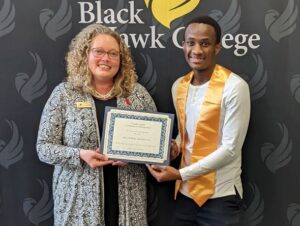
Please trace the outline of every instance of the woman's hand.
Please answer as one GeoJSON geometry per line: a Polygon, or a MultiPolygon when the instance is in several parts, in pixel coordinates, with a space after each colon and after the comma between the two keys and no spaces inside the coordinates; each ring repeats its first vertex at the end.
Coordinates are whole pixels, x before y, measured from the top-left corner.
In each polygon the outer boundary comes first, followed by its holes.
{"type": "Polygon", "coordinates": [[[177,158],[180,153],[178,146],[175,140],[173,138],[171,141],[171,148],[170,159],[173,160],[177,158]]]}
{"type": "Polygon", "coordinates": [[[106,165],[112,164],[115,161],[111,160],[107,160],[109,159],[104,155],[100,154],[100,150],[99,147],[96,151],[92,150],[80,149],[80,159],[82,159],[84,161],[93,169],[100,167],[102,167],[106,165]]]}

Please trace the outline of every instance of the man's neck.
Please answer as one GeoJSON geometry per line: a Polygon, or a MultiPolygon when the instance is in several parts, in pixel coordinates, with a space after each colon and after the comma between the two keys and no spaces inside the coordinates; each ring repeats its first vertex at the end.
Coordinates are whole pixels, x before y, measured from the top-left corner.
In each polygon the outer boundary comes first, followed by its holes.
{"type": "Polygon", "coordinates": [[[210,80],[211,77],[214,70],[215,66],[206,70],[200,71],[202,70],[194,70],[193,78],[191,82],[191,84],[195,85],[198,86],[196,85],[201,85],[205,83],[210,80]]]}

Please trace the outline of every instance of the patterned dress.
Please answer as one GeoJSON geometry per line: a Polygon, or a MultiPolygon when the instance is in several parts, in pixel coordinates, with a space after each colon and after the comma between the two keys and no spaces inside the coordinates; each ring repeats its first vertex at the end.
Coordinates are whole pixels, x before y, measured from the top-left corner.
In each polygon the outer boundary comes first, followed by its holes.
{"type": "MultiPolygon", "coordinates": [[[[46,163],[54,165],[53,182],[54,216],[54,222],[55,226],[67,225],[74,226],[104,226],[104,196],[103,173],[102,168],[94,169],[91,168],[79,158],[79,149],[89,149],[94,150],[100,146],[100,139],[97,122],[95,105],[92,96],[75,90],[67,83],[61,83],[53,91],[44,108],[41,118],[37,141],[37,152],[40,160],[46,163]],[[80,103],[85,103],[86,106],[79,107],[80,103]]],[[[128,164],[127,166],[119,167],[118,175],[119,191],[119,226],[147,226],[146,199],[146,169],[144,165],[140,164],[128,164]]],[[[117,107],[130,110],[156,111],[155,105],[151,97],[144,87],[137,83],[131,95],[126,98],[117,98],[117,107]]]]}

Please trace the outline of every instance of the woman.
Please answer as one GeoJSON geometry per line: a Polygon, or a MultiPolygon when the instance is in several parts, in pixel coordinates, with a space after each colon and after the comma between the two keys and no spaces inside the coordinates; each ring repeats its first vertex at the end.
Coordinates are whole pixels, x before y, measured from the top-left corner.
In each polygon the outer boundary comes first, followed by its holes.
{"type": "Polygon", "coordinates": [[[156,111],[155,104],[145,88],[136,82],[137,77],[129,49],[117,33],[108,28],[98,24],[92,24],[82,30],[72,41],[66,58],[68,75],[67,81],[60,84],[55,88],[45,106],[41,119],[37,142],[37,152],[41,161],[54,165],[53,184],[54,212],[54,225],[84,225],[88,226],[101,225],[147,226],[146,211],[146,195],[145,166],[109,160],[99,152],[100,138],[103,125],[104,107],[108,106],[145,111],[156,111]]]}

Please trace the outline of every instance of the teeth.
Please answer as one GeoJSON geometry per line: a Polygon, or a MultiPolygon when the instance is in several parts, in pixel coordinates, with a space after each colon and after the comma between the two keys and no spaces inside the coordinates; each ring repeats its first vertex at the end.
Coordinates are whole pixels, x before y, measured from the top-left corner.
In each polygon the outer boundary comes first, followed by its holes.
{"type": "Polygon", "coordinates": [[[98,66],[102,69],[110,69],[110,66],[106,65],[100,65],[98,66]]]}
{"type": "Polygon", "coordinates": [[[204,59],[204,57],[194,56],[189,57],[192,59],[204,59]]]}

